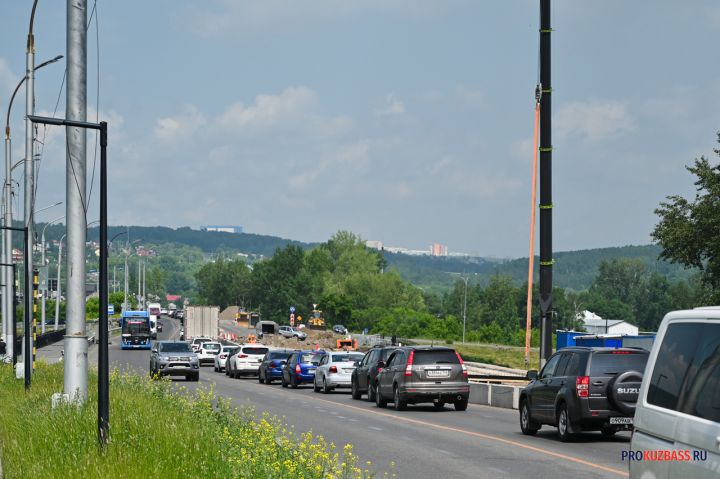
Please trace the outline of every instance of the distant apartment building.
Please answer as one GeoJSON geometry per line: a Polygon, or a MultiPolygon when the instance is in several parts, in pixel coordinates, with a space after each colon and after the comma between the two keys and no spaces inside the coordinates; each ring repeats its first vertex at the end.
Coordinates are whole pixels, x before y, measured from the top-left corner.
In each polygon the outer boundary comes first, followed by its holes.
{"type": "Polygon", "coordinates": [[[448,256],[448,246],[436,243],[435,243],[431,245],[430,246],[430,254],[431,256],[440,257],[444,257],[448,256]]]}
{"type": "Polygon", "coordinates": [[[383,245],[382,241],[374,240],[367,240],[365,244],[367,248],[374,249],[379,251],[383,250],[383,245]]]}
{"type": "Polygon", "coordinates": [[[201,228],[203,231],[216,232],[221,232],[234,233],[239,234],[243,232],[242,226],[222,225],[208,225],[201,228]]]}

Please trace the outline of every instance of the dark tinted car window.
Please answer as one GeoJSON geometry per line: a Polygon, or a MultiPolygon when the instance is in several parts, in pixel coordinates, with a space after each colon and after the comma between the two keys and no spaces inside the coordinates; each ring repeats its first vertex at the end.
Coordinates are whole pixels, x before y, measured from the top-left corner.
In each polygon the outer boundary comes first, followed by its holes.
{"type": "Polygon", "coordinates": [[[566,376],[567,374],[565,373],[566,367],[572,355],[571,353],[564,353],[559,361],[554,375],[557,376],[566,376]]]}
{"type": "Polygon", "coordinates": [[[596,353],[591,357],[590,371],[589,375],[594,376],[617,375],[627,371],[635,371],[644,372],[648,357],[648,352],[641,352],[613,351],[611,352],[596,353]]]}
{"type": "Polygon", "coordinates": [[[389,357],[395,350],[393,349],[385,349],[381,351],[381,358],[379,358],[385,361],[389,358],[389,357]]]}
{"type": "Polygon", "coordinates": [[[648,391],[648,403],[689,414],[720,423],[720,324],[680,324],[669,325],[658,353],[648,391]]]}
{"type": "Polygon", "coordinates": [[[268,348],[264,347],[243,347],[242,349],[242,353],[247,354],[259,355],[260,354],[265,354],[268,352],[268,348]]]}
{"type": "Polygon", "coordinates": [[[288,359],[291,354],[292,353],[282,352],[272,351],[271,353],[270,351],[266,357],[268,359],[288,359]]]}
{"type": "Polygon", "coordinates": [[[418,365],[443,364],[459,364],[459,360],[454,350],[415,350],[413,360],[413,364],[418,365]]]}
{"type": "Polygon", "coordinates": [[[564,376],[577,376],[581,375],[580,372],[580,363],[581,355],[577,353],[570,353],[569,355],[570,357],[565,368],[564,376]]]}
{"type": "Polygon", "coordinates": [[[552,378],[557,365],[561,355],[557,354],[551,358],[546,364],[542,371],[541,370],[540,378],[552,378]]]}

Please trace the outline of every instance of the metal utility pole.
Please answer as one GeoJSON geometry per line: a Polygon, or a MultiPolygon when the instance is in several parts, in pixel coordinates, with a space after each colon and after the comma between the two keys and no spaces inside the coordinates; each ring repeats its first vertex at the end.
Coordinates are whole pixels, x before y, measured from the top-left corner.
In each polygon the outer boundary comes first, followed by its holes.
{"type": "Polygon", "coordinates": [[[66,236],[65,234],[60,238],[58,254],[57,279],[56,297],[55,310],[54,327],[54,331],[57,331],[59,327],[60,305],[61,301],[61,276],[62,254],[62,243],[66,236]]]}
{"type": "Polygon", "coordinates": [[[465,344],[466,325],[467,309],[467,292],[469,276],[464,278],[465,286],[464,292],[463,313],[463,328],[462,343],[465,344]]]}
{"type": "Polygon", "coordinates": [[[145,310],[146,306],[146,263],[147,262],[143,261],[143,273],[142,278],[143,278],[142,299],[142,310],[145,310]]]}
{"type": "MultiPolygon", "coordinates": [[[[41,305],[41,333],[45,335],[46,329],[46,297],[49,290],[48,286],[49,280],[49,275],[46,274],[46,282],[45,287],[43,292],[42,290],[41,305]]],[[[64,218],[64,216],[58,218],[47,223],[43,228],[41,236],[42,249],[41,260],[42,267],[46,269],[46,261],[45,254],[46,248],[45,235],[45,231],[48,226],[64,218]]]]}
{"type": "MultiPolygon", "coordinates": [[[[64,341],[65,356],[64,367],[64,393],[68,394],[71,401],[84,402],[87,396],[88,384],[88,346],[86,328],[85,279],[86,201],[86,130],[82,128],[66,126],[67,155],[66,166],[66,186],[67,198],[66,207],[67,229],[67,274],[66,333],[64,341]]],[[[67,60],[66,120],[86,122],[87,46],[86,28],[87,18],[87,0],[67,0],[67,29],[66,38],[67,60]]]]}
{"type": "Polygon", "coordinates": [[[141,309],[141,290],[142,268],[142,262],[141,258],[138,258],[138,276],[137,280],[138,288],[137,298],[138,304],[138,309],[141,309]]]}
{"type": "Polygon", "coordinates": [[[117,289],[116,276],[116,265],[114,265],[113,268],[113,293],[116,293],[117,289]]]}
{"type": "Polygon", "coordinates": [[[128,310],[128,304],[127,300],[128,296],[128,267],[129,245],[125,252],[124,273],[124,293],[123,308],[123,312],[128,310]]]}
{"type": "Polygon", "coordinates": [[[540,80],[541,84],[540,127],[540,255],[539,274],[541,329],[540,358],[541,367],[548,360],[552,353],[552,333],[553,329],[551,312],[553,300],[552,293],[552,275],[553,269],[552,246],[552,171],[551,98],[552,93],[551,82],[551,0],[540,0],[540,80]]]}
{"type": "MultiPolygon", "coordinates": [[[[28,233],[25,239],[25,286],[23,294],[26,299],[25,303],[27,308],[30,304],[27,298],[31,296],[31,291],[28,287],[31,283],[31,277],[33,269],[33,260],[32,262],[34,231],[34,177],[35,173],[34,166],[34,148],[33,125],[28,116],[34,115],[34,58],[35,50],[33,30],[34,18],[37,5],[37,0],[33,4],[26,46],[26,108],[25,129],[24,196],[24,223],[28,233]]],[[[32,338],[23,342],[23,360],[27,369],[31,362],[33,343],[32,338]]],[[[27,319],[32,312],[26,309],[24,314],[27,319]]],[[[24,333],[28,338],[31,333],[27,328],[24,333]]]]}

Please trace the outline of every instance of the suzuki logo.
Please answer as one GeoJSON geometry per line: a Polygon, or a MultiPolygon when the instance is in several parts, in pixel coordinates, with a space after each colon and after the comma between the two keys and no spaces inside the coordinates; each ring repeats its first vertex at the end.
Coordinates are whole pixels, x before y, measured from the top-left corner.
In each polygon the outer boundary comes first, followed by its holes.
{"type": "Polygon", "coordinates": [[[639,394],[639,388],[618,388],[617,391],[620,394],[639,394]]]}

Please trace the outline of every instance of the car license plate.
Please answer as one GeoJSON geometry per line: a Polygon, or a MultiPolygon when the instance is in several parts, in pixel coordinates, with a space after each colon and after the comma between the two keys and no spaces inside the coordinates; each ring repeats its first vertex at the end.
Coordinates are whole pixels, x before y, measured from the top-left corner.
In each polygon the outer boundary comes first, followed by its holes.
{"type": "Polygon", "coordinates": [[[315,368],[309,368],[307,369],[308,373],[313,373],[315,372],[315,368]]]}
{"type": "Polygon", "coordinates": [[[427,370],[426,373],[428,377],[435,377],[433,378],[442,377],[448,377],[450,372],[451,371],[445,370],[427,370]]]}
{"type": "Polygon", "coordinates": [[[631,417],[611,417],[609,421],[610,424],[625,424],[632,425],[633,423],[633,418],[631,417]]]}

